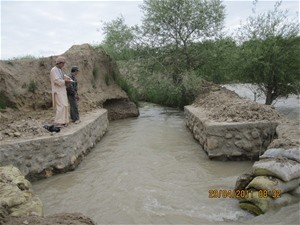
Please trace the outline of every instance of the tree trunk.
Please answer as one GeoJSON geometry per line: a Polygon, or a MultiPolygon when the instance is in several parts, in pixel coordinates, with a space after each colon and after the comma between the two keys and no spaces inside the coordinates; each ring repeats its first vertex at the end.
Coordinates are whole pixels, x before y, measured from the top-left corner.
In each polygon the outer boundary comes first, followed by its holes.
{"type": "Polygon", "coordinates": [[[272,94],[267,93],[269,94],[266,95],[265,105],[271,105],[273,100],[272,99],[272,94]]]}
{"type": "Polygon", "coordinates": [[[267,90],[265,105],[271,105],[274,100],[278,98],[276,97],[280,97],[279,96],[276,92],[271,90],[267,90]]]}
{"type": "Polygon", "coordinates": [[[184,52],[186,63],[186,69],[189,70],[190,70],[191,66],[191,62],[190,57],[188,51],[187,44],[188,43],[184,42],[184,52]]]}

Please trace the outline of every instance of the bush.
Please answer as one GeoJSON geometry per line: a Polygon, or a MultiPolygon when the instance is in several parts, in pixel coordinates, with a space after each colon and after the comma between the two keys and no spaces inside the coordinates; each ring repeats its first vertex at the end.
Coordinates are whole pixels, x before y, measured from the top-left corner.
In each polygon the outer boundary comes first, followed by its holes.
{"type": "Polygon", "coordinates": [[[117,80],[117,84],[126,92],[130,100],[134,102],[137,106],[138,104],[138,93],[136,89],[129,83],[124,79],[119,77],[117,80]]]}
{"type": "Polygon", "coordinates": [[[34,94],[36,93],[37,87],[37,83],[33,80],[31,80],[28,87],[28,91],[34,94]]]}
{"type": "Polygon", "coordinates": [[[10,101],[6,95],[5,95],[4,91],[0,91],[0,109],[6,109],[4,108],[10,107],[14,108],[15,106],[16,105],[11,102],[10,101]]]}

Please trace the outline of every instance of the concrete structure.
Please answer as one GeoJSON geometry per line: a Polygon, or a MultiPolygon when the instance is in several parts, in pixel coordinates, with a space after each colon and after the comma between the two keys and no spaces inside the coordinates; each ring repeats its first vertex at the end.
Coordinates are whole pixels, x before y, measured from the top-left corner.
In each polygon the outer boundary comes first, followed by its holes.
{"type": "Polygon", "coordinates": [[[258,159],[259,155],[263,154],[275,136],[277,127],[279,123],[275,121],[271,122],[269,121],[247,122],[217,122],[209,120],[205,114],[205,110],[200,107],[189,106],[185,106],[184,110],[185,114],[186,124],[193,134],[195,139],[198,140],[202,147],[207,153],[209,158],[214,158],[222,160],[244,160],[242,159],[251,160],[258,159]]]}
{"type": "Polygon", "coordinates": [[[6,142],[2,142],[0,145],[0,166],[12,165],[18,168],[26,178],[32,181],[35,180],[51,176],[56,173],[65,172],[69,170],[74,170],[84,157],[104,135],[107,131],[109,122],[106,109],[99,109],[86,114],[81,117],[82,122],[78,124],[73,124],[70,126],[62,129],[59,133],[53,134],[49,133],[49,136],[38,137],[34,139],[6,142]]]}

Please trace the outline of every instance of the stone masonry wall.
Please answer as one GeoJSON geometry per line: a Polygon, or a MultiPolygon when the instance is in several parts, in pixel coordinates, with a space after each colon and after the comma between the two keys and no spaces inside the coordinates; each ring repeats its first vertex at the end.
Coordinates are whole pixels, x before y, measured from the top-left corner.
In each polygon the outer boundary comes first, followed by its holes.
{"type": "Polygon", "coordinates": [[[107,131],[109,122],[106,109],[99,109],[86,114],[81,117],[82,122],[71,127],[62,128],[60,132],[53,135],[49,134],[49,136],[15,142],[5,142],[0,144],[0,166],[12,165],[18,168],[26,178],[32,181],[35,180],[52,176],[53,174],[75,169],[77,165],[81,162],[84,156],[88,153],[107,131]]]}
{"type": "Polygon", "coordinates": [[[214,158],[224,160],[239,160],[243,159],[250,160],[258,159],[259,155],[263,154],[273,139],[276,132],[276,129],[278,122],[261,121],[257,122],[215,122],[208,119],[205,114],[205,110],[200,107],[189,106],[185,106],[184,110],[187,127],[191,130],[196,140],[198,140],[202,147],[207,153],[209,158],[214,158]]]}

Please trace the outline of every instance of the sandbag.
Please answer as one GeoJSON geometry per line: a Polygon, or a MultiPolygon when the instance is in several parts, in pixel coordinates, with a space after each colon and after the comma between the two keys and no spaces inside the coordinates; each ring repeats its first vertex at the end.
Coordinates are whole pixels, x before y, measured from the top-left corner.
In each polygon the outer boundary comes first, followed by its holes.
{"type": "Polygon", "coordinates": [[[256,206],[264,213],[269,209],[269,203],[271,198],[267,196],[268,197],[262,197],[259,191],[252,191],[247,198],[240,199],[240,203],[246,202],[250,202],[256,206]]]}
{"type": "Polygon", "coordinates": [[[288,193],[286,193],[282,194],[279,198],[271,199],[270,198],[269,207],[272,208],[276,208],[285,206],[293,202],[296,198],[292,196],[292,195],[288,193]]]}
{"type": "Polygon", "coordinates": [[[264,197],[265,196],[258,191],[252,191],[248,198],[241,199],[239,203],[239,207],[252,213],[256,215],[264,214],[265,213],[271,208],[275,209],[276,208],[285,206],[298,200],[294,197],[291,194],[287,193],[282,194],[280,197],[276,198],[264,197]]]}
{"type": "Polygon", "coordinates": [[[240,208],[244,210],[246,210],[251,213],[255,215],[259,215],[264,214],[259,207],[258,207],[254,204],[250,202],[240,202],[239,205],[240,208]]]}
{"type": "Polygon", "coordinates": [[[300,186],[298,186],[298,187],[294,189],[294,190],[290,192],[290,194],[298,198],[300,198],[300,186]]]}
{"type": "Polygon", "coordinates": [[[253,173],[257,176],[273,176],[278,178],[286,182],[300,177],[300,164],[297,162],[284,158],[274,158],[270,159],[265,159],[258,161],[255,162],[253,166],[253,173]]]}
{"type": "Polygon", "coordinates": [[[237,178],[235,186],[235,190],[244,190],[254,177],[254,174],[245,173],[241,175],[237,178]]]}
{"type": "Polygon", "coordinates": [[[247,185],[246,189],[249,189],[253,188],[257,190],[267,190],[270,197],[276,198],[278,194],[282,194],[291,191],[295,189],[299,186],[300,180],[300,179],[296,179],[286,182],[283,181],[277,178],[269,176],[257,176],[247,185]]]}
{"type": "Polygon", "coordinates": [[[265,151],[264,154],[259,157],[260,159],[271,158],[277,158],[282,157],[299,162],[300,164],[300,149],[298,148],[285,149],[279,148],[273,148],[265,151]]]}

